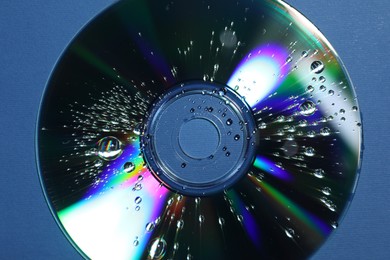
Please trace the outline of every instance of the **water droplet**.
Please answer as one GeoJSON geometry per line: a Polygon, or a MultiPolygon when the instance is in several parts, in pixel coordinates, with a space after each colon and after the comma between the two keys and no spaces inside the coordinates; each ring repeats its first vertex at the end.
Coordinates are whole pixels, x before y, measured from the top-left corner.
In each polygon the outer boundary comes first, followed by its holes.
{"type": "Polygon", "coordinates": [[[309,57],[308,56],[308,51],[303,51],[301,55],[303,58],[309,57]]]}
{"type": "Polygon", "coordinates": [[[331,192],[331,188],[327,187],[325,187],[321,190],[322,192],[322,193],[328,196],[329,196],[331,192]]]}
{"type": "Polygon", "coordinates": [[[186,167],[186,163],[182,163],[181,166],[181,168],[185,168],[186,167]]]}
{"type": "Polygon", "coordinates": [[[304,151],[304,154],[307,156],[311,157],[315,155],[315,149],[311,147],[306,147],[304,151]]]}
{"type": "Polygon", "coordinates": [[[166,252],[167,243],[166,242],[163,238],[157,238],[151,242],[150,250],[149,251],[149,255],[150,259],[162,259],[164,256],[166,252]]]}
{"type": "Polygon", "coordinates": [[[305,116],[309,116],[315,113],[316,107],[315,103],[309,100],[308,100],[304,102],[303,102],[299,107],[300,114],[305,116]]]}
{"type": "Polygon", "coordinates": [[[136,206],[135,209],[137,211],[141,210],[140,209],[140,206],[136,206]]]}
{"type": "Polygon", "coordinates": [[[315,177],[320,178],[324,178],[324,174],[325,174],[324,170],[320,169],[315,169],[314,173],[313,174],[315,177]]]}
{"type": "Polygon", "coordinates": [[[338,227],[338,223],[335,221],[331,223],[332,228],[336,229],[338,227]]]}
{"type": "Polygon", "coordinates": [[[140,197],[136,197],[135,199],[135,203],[138,204],[140,204],[142,202],[142,198],[140,197]]]}
{"type": "Polygon", "coordinates": [[[230,152],[226,152],[225,155],[227,157],[231,156],[230,155],[230,152]]]}
{"type": "Polygon", "coordinates": [[[237,141],[240,139],[240,135],[238,134],[234,136],[234,140],[237,141]]]}
{"type": "Polygon", "coordinates": [[[205,219],[206,218],[202,215],[199,215],[199,219],[198,217],[200,223],[203,223],[205,219]]]}
{"type": "Polygon", "coordinates": [[[311,65],[311,71],[314,73],[318,74],[322,72],[325,68],[324,64],[320,61],[314,61],[311,65]]]}
{"type": "Polygon", "coordinates": [[[314,87],[311,85],[310,84],[307,88],[307,91],[311,93],[312,92],[314,91],[314,87]]]}
{"type": "Polygon", "coordinates": [[[353,106],[352,109],[352,111],[357,111],[358,109],[358,107],[357,106],[353,106]]]}
{"type": "Polygon", "coordinates": [[[156,225],[152,222],[150,222],[145,226],[147,227],[145,227],[147,232],[150,232],[154,230],[155,226],[156,225]]]}
{"type": "Polygon", "coordinates": [[[326,78],[323,76],[322,75],[319,79],[319,80],[321,83],[325,83],[326,82],[326,78]]]}
{"type": "Polygon", "coordinates": [[[320,87],[320,91],[325,92],[326,90],[326,86],[322,85],[320,87]]]}
{"type": "Polygon", "coordinates": [[[178,229],[182,229],[184,225],[184,221],[183,220],[179,220],[177,223],[177,227],[178,229]]]}
{"type": "Polygon", "coordinates": [[[139,244],[139,240],[137,239],[136,238],[133,242],[134,247],[135,246],[138,246],[139,244]]]}
{"type": "Polygon", "coordinates": [[[221,150],[226,151],[227,149],[227,147],[223,147],[223,149],[221,150]]]}
{"type": "Polygon", "coordinates": [[[142,189],[142,184],[138,183],[136,183],[132,190],[134,191],[138,191],[142,189]]]}
{"type": "Polygon", "coordinates": [[[331,131],[330,128],[326,127],[325,127],[320,130],[320,134],[323,136],[329,136],[331,131]]]}
{"type": "Polygon", "coordinates": [[[340,114],[345,114],[345,110],[344,109],[340,109],[339,113],[340,111],[340,114]]]}
{"type": "Polygon", "coordinates": [[[331,97],[332,96],[334,95],[334,91],[333,90],[329,90],[328,93],[331,97]]]}
{"type": "Polygon", "coordinates": [[[134,129],[134,131],[133,129],[134,134],[139,135],[141,134],[142,125],[141,124],[137,124],[134,129]]]}
{"type": "Polygon", "coordinates": [[[220,216],[218,220],[219,224],[219,225],[223,226],[225,224],[225,220],[221,217],[220,216]]]}
{"type": "Polygon", "coordinates": [[[194,113],[195,111],[194,107],[193,109],[192,107],[190,110],[190,113],[194,113]]]}
{"type": "Polygon", "coordinates": [[[101,160],[97,160],[94,165],[94,166],[98,168],[102,166],[103,166],[103,162],[101,160]]]}
{"type": "Polygon", "coordinates": [[[314,138],[316,136],[316,132],[312,130],[311,130],[307,132],[307,136],[311,138],[314,138]]]}
{"type": "Polygon", "coordinates": [[[123,167],[125,172],[128,173],[132,172],[135,168],[135,167],[134,163],[130,162],[126,162],[123,167]]]}
{"type": "Polygon", "coordinates": [[[233,121],[233,120],[229,118],[228,120],[227,118],[226,124],[228,125],[232,125],[233,121]]]}
{"type": "Polygon", "coordinates": [[[290,55],[288,58],[287,56],[286,63],[288,63],[292,62],[293,59],[290,55]]]}
{"type": "Polygon", "coordinates": [[[286,233],[287,237],[292,238],[293,238],[293,237],[295,234],[294,230],[290,228],[289,228],[285,230],[285,235],[286,233]]]}
{"type": "Polygon", "coordinates": [[[119,157],[123,151],[122,148],[122,144],[117,138],[112,136],[108,136],[103,138],[98,141],[98,156],[103,159],[106,160],[113,160],[119,157]]]}

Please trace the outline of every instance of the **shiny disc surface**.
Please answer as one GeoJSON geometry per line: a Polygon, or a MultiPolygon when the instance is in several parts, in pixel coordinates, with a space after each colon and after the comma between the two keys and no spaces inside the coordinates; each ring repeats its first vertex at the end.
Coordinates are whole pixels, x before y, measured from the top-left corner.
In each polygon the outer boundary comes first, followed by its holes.
{"type": "MultiPolygon", "coordinates": [[[[362,130],[360,113],[353,86],[338,56],[327,40],[304,16],[282,1],[221,1],[161,1],[119,1],[96,17],[73,40],[57,63],[46,88],[41,105],[37,134],[37,149],[41,180],[52,212],[66,236],[85,258],[100,259],[301,259],[312,255],[336,228],[351,200],[357,181],[361,158],[362,130]],[[182,106],[189,113],[201,115],[190,123],[182,124],[176,112],[166,115],[159,129],[177,124],[180,151],[172,147],[172,157],[183,149],[191,158],[169,160],[169,173],[166,179],[158,177],[159,164],[151,165],[163,156],[165,148],[157,153],[145,148],[148,133],[154,133],[165,146],[163,130],[154,132],[146,129],[154,106],[174,89],[182,87],[183,95],[188,89],[188,82],[202,82],[206,85],[218,85],[241,98],[244,105],[230,113],[244,126],[238,126],[229,140],[227,125],[232,125],[226,117],[230,105],[209,94],[211,103],[221,102],[221,110],[202,106],[202,97],[193,97],[194,105],[182,106]],[[168,180],[172,176],[179,176],[183,182],[203,182],[195,177],[182,177],[179,170],[194,169],[202,174],[213,173],[218,177],[205,179],[204,183],[219,178],[218,169],[244,155],[245,172],[232,181],[226,180],[226,188],[206,190],[187,192],[168,180]],[[204,150],[194,149],[186,133],[197,135],[192,126],[193,121],[208,133],[204,150]],[[255,128],[247,127],[246,113],[250,113],[255,128]],[[226,141],[232,147],[241,141],[241,146],[230,150],[219,143],[226,141]],[[221,165],[222,155],[232,158],[221,165]],[[145,154],[153,154],[157,159],[145,158],[145,154]]],[[[232,164],[232,169],[238,169],[241,164],[232,164]]]]}

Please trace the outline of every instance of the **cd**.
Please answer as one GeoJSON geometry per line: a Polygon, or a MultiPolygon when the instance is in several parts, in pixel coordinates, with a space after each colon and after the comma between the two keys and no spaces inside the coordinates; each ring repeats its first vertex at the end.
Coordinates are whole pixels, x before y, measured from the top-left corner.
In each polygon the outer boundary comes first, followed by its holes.
{"type": "Polygon", "coordinates": [[[249,0],[229,1],[180,1],[124,0],[114,4],[95,18],[78,33],[57,62],[46,87],[39,113],[37,133],[37,153],[41,182],[50,208],[58,224],[69,240],[83,257],[93,259],[300,259],[310,257],[338,226],[353,196],[361,164],[362,126],[360,112],[352,83],[338,55],[319,30],[300,13],[284,2],[275,0],[253,1],[249,0]]]}

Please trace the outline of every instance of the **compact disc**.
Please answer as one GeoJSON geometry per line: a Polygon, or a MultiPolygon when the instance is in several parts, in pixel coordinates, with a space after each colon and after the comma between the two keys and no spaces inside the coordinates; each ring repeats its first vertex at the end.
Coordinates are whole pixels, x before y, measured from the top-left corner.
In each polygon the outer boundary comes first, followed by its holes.
{"type": "Polygon", "coordinates": [[[48,82],[40,108],[37,133],[37,153],[41,181],[52,212],[63,232],[84,258],[99,259],[301,259],[311,256],[337,227],[351,200],[357,182],[361,159],[362,131],[360,112],[353,86],[341,61],[328,41],[305,17],[284,2],[275,0],[253,1],[249,0],[229,1],[174,1],[128,0],[115,3],[85,26],[69,45],[57,63],[48,82]]]}

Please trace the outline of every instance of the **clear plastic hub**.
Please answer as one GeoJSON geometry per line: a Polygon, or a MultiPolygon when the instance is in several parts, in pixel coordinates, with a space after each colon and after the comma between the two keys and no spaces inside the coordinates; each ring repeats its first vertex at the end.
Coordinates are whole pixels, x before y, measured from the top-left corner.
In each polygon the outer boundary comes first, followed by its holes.
{"type": "Polygon", "coordinates": [[[190,82],[174,88],[160,97],[153,105],[145,125],[145,130],[142,138],[144,159],[154,176],[172,190],[187,195],[200,196],[220,192],[237,182],[242,176],[246,174],[254,159],[254,150],[256,139],[256,129],[251,110],[244,100],[230,88],[210,82],[190,82]]]}

